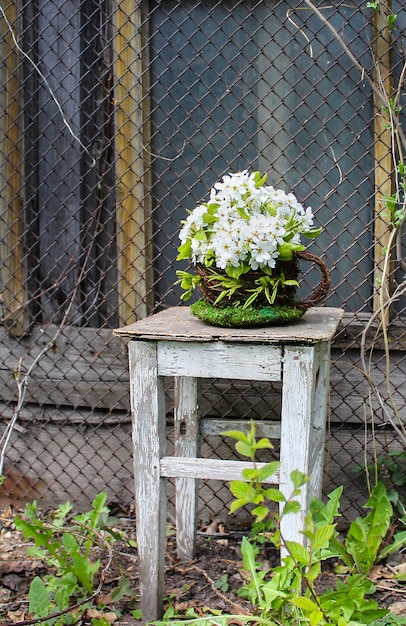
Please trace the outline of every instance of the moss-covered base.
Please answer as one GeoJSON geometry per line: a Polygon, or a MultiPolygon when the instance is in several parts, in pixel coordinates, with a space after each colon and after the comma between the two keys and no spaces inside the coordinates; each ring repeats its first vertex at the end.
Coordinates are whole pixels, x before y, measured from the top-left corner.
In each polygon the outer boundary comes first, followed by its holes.
{"type": "Polygon", "coordinates": [[[214,326],[241,328],[269,325],[278,325],[290,322],[299,318],[305,313],[305,309],[301,307],[291,306],[272,306],[259,308],[249,307],[245,308],[228,306],[223,305],[215,307],[204,299],[193,303],[190,308],[193,315],[205,322],[214,326]]]}

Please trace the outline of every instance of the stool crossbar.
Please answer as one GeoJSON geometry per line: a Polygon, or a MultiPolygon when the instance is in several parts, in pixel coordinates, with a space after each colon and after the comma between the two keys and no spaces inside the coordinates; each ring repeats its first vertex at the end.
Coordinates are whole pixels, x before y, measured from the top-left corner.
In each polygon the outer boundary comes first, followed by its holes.
{"type": "MultiPolygon", "coordinates": [[[[343,314],[341,309],[323,307],[311,309],[299,320],[292,324],[251,329],[231,329],[209,326],[194,318],[187,307],[174,307],[115,331],[117,335],[128,338],[131,406],[132,410],[136,516],[141,608],[144,622],[160,619],[162,612],[166,515],[166,478],[175,478],[177,548],[179,559],[188,561],[194,558],[198,503],[198,480],[214,479],[228,481],[242,478],[242,470],[253,465],[242,461],[199,458],[201,432],[220,432],[231,427],[228,420],[199,418],[199,383],[202,378],[282,382],[282,398],[280,422],[267,425],[272,438],[280,438],[280,468],[278,474],[268,479],[289,497],[291,489],[290,473],[297,469],[311,477],[299,497],[301,513],[283,517],[281,531],[285,539],[303,543],[304,519],[311,495],[321,495],[329,382],[330,343],[343,314]],[[164,385],[164,377],[174,377],[174,435],[175,455],[166,455],[166,415],[164,385]]],[[[243,429],[245,423],[236,421],[231,428],[243,429]]]]}

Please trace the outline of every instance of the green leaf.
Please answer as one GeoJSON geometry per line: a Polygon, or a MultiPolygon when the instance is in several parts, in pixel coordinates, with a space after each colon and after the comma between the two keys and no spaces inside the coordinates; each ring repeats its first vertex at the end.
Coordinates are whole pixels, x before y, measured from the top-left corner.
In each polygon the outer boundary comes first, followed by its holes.
{"type": "Polygon", "coordinates": [[[284,495],[279,489],[273,488],[269,488],[264,491],[264,496],[266,497],[270,500],[274,502],[284,502],[286,499],[284,495]]]}
{"type": "Polygon", "coordinates": [[[253,508],[251,512],[254,517],[255,515],[257,523],[258,522],[263,521],[267,516],[269,512],[269,510],[267,506],[263,505],[256,506],[258,507],[253,508]]]}
{"type": "Polygon", "coordinates": [[[278,259],[281,261],[291,261],[293,258],[293,253],[292,246],[287,243],[285,243],[278,246],[279,255],[278,259]]]}
{"type": "Polygon", "coordinates": [[[64,610],[69,606],[71,597],[77,588],[77,578],[72,572],[68,572],[68,573],[58,579],[57,584],[57,589],[55,590],[54,597],[56,603],[59,610],[64,610]]]}
{"type": "Polygon", "coordinates": [[[263,600],[263,596],[260,585],[260,579],[258,575],[256,562],[255,557],[255,550],[246,537],[243,537],[241,548],[243,559],[244,567],[249,573],[251,577],[251,585],[255,591],[256,601],[256,605],[261,605],[263,600]]]}
{"type": "Polygon", "coordinates": [[[302,609],[307,612],[314,611],[318,611],[319,609],[318,605],[312,600],[309,598],[301,596],[299,596],[289,600],[292,604],[302,609]]]}
{"type": "Polygon", "coordinates": [[[225,431],[221,432],[222,435],[227,436],[234,439],[248,443],[248,439],[246,434],[241,431],[235,430],[227,430],[229,431],[225,431]]]}
{"type": "Polygon", "coordinates": [[[50,529],[46,529],[43,524],[40,520],[36,520],[36,525],[16,516],[14,520],[17,529],[23,534],[25,539],[33,539],[37,547],[47,546],[52,537],[52,532],[50,529]]]}
{"type": "Polygon", "coordinates": [[[365,518],[358,518],[351,523],[345,542],[345,546],[348,552],[353,558],[359,572],[367,575],[371,568],[377,561],[377,556],[382,542],[385,537],[390,526],[393,510],[387,495],[386,488],[382,483],[378,483],[374,488],[368,501],[366,506],[372,509],[365,518]]]}
{"type": "Polygon", "coordinates": [[[244,478],[245,479],[250,482],[258,482],[259,470],[260,469],[254,468],[246,468],[242,470],[242,474],[244,478]]]}
{"type": "Polygon", "coordinates": [[[265,481],[267,479],[278,471],[280,467],[280,462],[278,461],[273,461],[275,462],[268,463],[260,469],[258,476],[258,480],[261,482],[265,481]]]}
{"type": "Polygon", "coordinates": [[[334,536],[335,529],[334,525],[326,525],[328,526],[321,527],[317,529],[312,539],[312,550],[317,551],[328,546],[330,539],[334,536]]]}
{"type": "Polygon", "coordinates": [[[72,509],[72,505],[70,502],[66,502],[66,503],[59,505],[56,513],[53,520],[53,525],[59,527],[63,526],[67,516],[72,509]]]}
{"type": "Polygon", "coordinates": [[[328,499],[327,504],[315,497],[311,498],[309,508],[315,525],[323,524],[326,522],[330,525],[339,514],[340,499],[344,488],[341,485],[328,495],[328,499]]]}
{"type": "Polygon", "coordinates": [[[268,438],[260,438],[255,444],[255,449],[273,449],[274,446],[272,444],[269,440],[268,438]]]}
{"type": "Polygon", "coordinates": [[[266,181],[267,177],[267,174],[261,175],[262,174],[258,171],[255,171],[253,174],[253,179],[255,182],[257,188],[263,186],[266,181]]]}
{"type": "Polygon", "coordinates": [[[240,277],[244,272],[244,268],[242,263],[240,263],[237,267],[229,265],[230,266],[226,266],[225,271],[228,276],[235,279],[239,279],[240,277]]]}
{"type": "Polygon", "coordinates": [[[77,551],[79,546],[75,536],[69,533],[64,533],[62,539],[62,544],[68,553],[72,554],[72,553],[77,551]]]}
{"type": "Polygon", "coordinates": [[[283,515],[291,514],[292,513],[296,514],[300,512],[301,510],[301,506],[299,502],[295,501],[288,501],[285,506],[283,510],[283,515]]]}
{"type": "Polygon", "coordinates": [[[242,441],[237,441],[236,445],[235,446],[236,449],[240,454],[249,458],[251,458],[252,454],[251,447],[246,443],[242,441]]]}
{"type": "Polygon", "coordinates": [[[322,611],[318,610],[311,612],[308,616],[310,624],[310,626],[317,626],[324,618],[322,611]]]}
{"type": "Polygon", "coordinates": [[[187,239],[184,243],[179,246],[178,250],[178,254],[176,258],[178,261],[190,258],[192,253],[192,247],[191,240],[187,239]]]}
{"type": "Polygon", "coordinates": [[[49,613],[50,603],[47,590],[45,584],[40,577],[36,576],[32,581],[30,585],[29,594],[29,612],[36,617],[46,617],[49,613]]]}
{"type": "Polygon", "coordinates": [[[291,480],[295,488],[299,488],[311,479],[303,473],[298,470],[293,470],[290,475],[291,480]]]}
{"type": "Polygon", "coordinates": [[[245,309],[249,307],[258,297],[260,294],[260,290],[259,288],[255,290],[248,290],[253,292],[246,300],[242,308],[245,309]]]}
{"type": "Polygon", "coordinates": [[[243,207],[237,207],[237,211],[240,217],[248,221],[250,218],[249,214],[247,213],[243,207]]]}
{"type": "Polygon", "coordinates": [[[302,233],[304,237],[311,239],[314,239],[318,237],[321,233],[323,229],[322,227],[321,227],[317,229],[313,229],[302,233]]]}
{"type": "Polygon", "coordinates": [[[113,589],[111,597],[113,602],[117,602],[125,597],[133,598],[137,598],[138,594],[136,592],[133,588],[133,582],[129,579],[121,576],[119,580],[118,585],[115,589],[113,589]]]}
{"type": "Polygon", "coordinates": [[[249,483],[242,481],[236,481],[238,480],[230,482],[230,489],[234,497],[238,499],[245,499],[249,502],[252,502],[255,497],[256,493],[255,489],[249,483]]]}
{"type": "Polygon", "coordinates": [[[378,559],[380,561],[387,557],[388,555],[401,550],[406,544],[406,531],[402,531],[394,535],[392,543],[385,547],[379,552],[378,559]]]}
{"type": "Polygon", "coordinates": [[[220,218],[214,214],[209,211],[202,215],[204,223],[208,225],[215,223],[220,218]]]}
{"type": "Polygon", "coordinates": [[[286,544],[287,549],[296,562],[306,565],[310,564],[310,554],[308,550],[301,544],[297,542],[291,541],[287,541],[286,544]]]}

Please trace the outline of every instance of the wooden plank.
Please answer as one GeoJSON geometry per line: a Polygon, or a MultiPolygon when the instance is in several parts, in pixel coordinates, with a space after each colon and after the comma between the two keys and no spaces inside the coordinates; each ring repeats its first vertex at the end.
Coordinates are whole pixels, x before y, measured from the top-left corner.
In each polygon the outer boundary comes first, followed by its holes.
{"type": "MultiPolygon", "coordinates": [[[[201,435],[218,435],[222,433],[226,430],[238,430],[242,432],[249,433],[251,426],[251,419],[241,419],[237,420],[227,419],[219,419],[207,417],[200,419],[200,431],[201,435]]],[[[281,429],[280,422],[272,422],[268,420],[258,420],[256,423],[256,436],[259,438],[279,439],[281,429]]]]}
{"type": "Polygon", "coordinates": [[[119,297],[119,318],[121,324],[126,324],[146,316],[153,296],[150,287],[152,283],[151,250],[152,229],[151,220],[151,202],[146,174],[150,167],[149,156],[144,147],[148,142],[148,130],[146,105],[148,101],[146,97],[147,85],[143,84],[146,67],[142,54],[143,46],[143,24],[141,3],[130,0],[121,0],[115,7],[115,17],[114,62],[116,113],[115,117],[116,131],[117,222],[119,297]]]}
{"type": "Polygon", "coordinates": [[[231,378],[245,380],[261,380],[276,381],[281,379],[281,348],[267,345],[229,344],[223,342],[203,343],[164,341],[166,342],[158,342],[158,352],[159,374],[163,376],[193,376],[203,378],[223,378],[228,371],[231,378]]]}
{"type": "MultiPolygon", "coordinates": [[[[198,457],[200,449],[199,422],[199,389],[200,385],[198,379],[189,377],[176,377],[175,383],[174,429],[175,447],[175,456],[180,457],[198,457]]],[[[193,478],[177,477],[175,481],[176,525],[177,555],[181,561],[191,561],[195,555],[195,542],[197,526],[198,494],[198,482],[193,478]]]]}
{"type": "MultiPolygon", "coordinates": [[[[42,358],[32,373],[28,386],[26,399],[27,403],[48,404],[63,406],[103,408],[129,412],[129,384],[127,351],[125,344],[113,336],[111,331],[73,327],[67,327],[62,331],[54,345],[42,358]]],[[[56,327],[50,326],[45,328],[35,327],[30,335],[17,341],[11,337],[0,326],[0,401],[14,401],[16,396],[15,372],[20,365],[22,372],[26,371],[47,342],[55,335],[56,327]]]]}
{"type": "Polygon", "coordinates": [[[281,343],[302,342],[309,345],[322,340],[330,340],[336,331],[344,313],[342,309],[325,307],[315,307],[311,309],[300,319],[290,324],[241,329],[217,327],[206,324],[193,316],[190,312],[189,307],[180,306],[169,308],[136,323],[115,330],[114,335],[136,339],[143,339],[187,341],[198,341],[202,342],[217,340],[233,342],[281,343]]]}
{"type": "MultiPolygon", "coordinates": [[[[43,356],[38,367],[38,377],[44,377],[48,375],[54,379],[62,379],[66,378],[96,380],[100,375],[106,380],[116,380],[118,376],[126,375],[128,381],[128,366],[126,345],[112,335],[110,330],[85,328],[70,326],[62,329],[51,349],[43,356]]],[[[29,336],[16,341],[8,336],[0,325],[0,367],[13,372],[19,362],[23,358],[22,368],[28,368],[47,343],[53,339],[58,327],[53,325],[43,327],[35,326],[29,336]]]]}
{"type": "MultiPolygon", "coordinates": [[[[360,348],[362,334],[370,318],[370,314],[358,314],[355,316],[345,313],[340,331],[334,338],[334,347],[340,347],[345,351],[354,348],[360,348]]],[[[396,351],[406,351],[406,327],[404,322],[398,319],[391,322],[389,331],[390,341],[390,350],[392,353],[396,351]]],[[[381,350],[384,349],[384,338],[382,332],[377,332],[377,322],[370,326],[365,338],[365,342],[367,350],[373,344],[375,349],[381,350]]]]}
{"type": "MultiPolygon", "coordinates": [[[[374,124],[375,185],[374,260],[374,310],[378,310],[380,306],[380,293],[383,289],[385,295],[384,301],[390,296],[392,289],[390,276],[384,276],[384,257],[390,240],[390,216],[384,198],[392,196],[393,186],[394,164],[392,154],[393,130],[388,124],[388,117],[382,110],[382,99],[374,93],[374,105],[375,109],[374,124]]],[[[389,105],[389,101],[392,96],[393,77],[392,72],[392,34],[388,26],[387,17],[391,12],[391,0],[383,0],[379,5],[379,10],[374,11],[373,26],[373,40],[372,44],[374,59],[374,80],[385,96],[389,105]]],[[[385,323],[389,322],[389,312],[385,323]]]]}
{"type": "MultiPolygon", "coordinates": [[[[32,419],[24,422],[21,427],[13,433],[11,442],[7,453],[4,474],[7,478],[7,486],[0,489],[0,507],[12,502],[17,506],[24,506],[26,502],[36,499],[41,507],[53,507],[68,500],[75,503],[75,507],[88,510],[92,499],[99,491],[107,491],[109,500],[129,505],[134,502],[131,433],[131,423],[123,424],[117,427],[98,424],[89,426],[52,422],[55,412],[45,407],[37,410],[36,416],[40,411],[49,418],[41,424],[32,419]]],[[[0,421],[0,431],[6,423],[4,417],[0,421]]],[[[25,407],[28,412],[32,407],[25,407]]],[[[2,416],[8,415],[2,411],[2,416]]]]}
{"type": "MultiPolygon", "coordinates": [[[[129,380],[126,342],[112,335],[112,330],[83,328],[70,326],[63,330],[54,348],[49,351],[33,374],[27,390],[27,403],[37,403],[41,407],[47,404],[62,407],[69,406],[105,410],[124,415],[118,419],[129,419],[129,380]]],[[[214,417],[244,418],[259,417],[274,420],[279,420],[281,395],[279,383],[256,382],[253,387],[243,381],[234,381],[232,387],[228,380],[216,382],[214,387],[209,380],[203,383],[203,393],[200,399],[202,414],[214,417]]],[[[331,358],[331,376],[330,419],[334,422],[362,423],[365,417],[364,400],[368,398],[369,384],[359,369],[359,349],[346,350],[344,357],[341,349],[333,350],[331,358]]],[[[0,325],[0,401],[12,403],[16,396],[16,390],[14,374],[22,357],[22,367],[27,368],[43,346],[54,334],[57,327],[33,327],[31,334],[18,340],[8,335],[4,328],[0,325]]],[[[396,401],[406,422],[406,408],[404,398],[404,352],[396,350],[391,353],[391,380],[396,401]]],[[[377,351],[374,357],[373,375],[385,396],[384,372],[381,352],[377,351]]],[[[380,420],[379,407],[374,397],[372,403],[375,419],[380,420]]],[[[168,379],[168,407],[172,406],[172,391],[168,379]]],[[[72,419],[80,420],[74,407],[71,412],[72,419]]],[[[33,412],[40,420],[42,413],[33,407],[33,412]]]]}
{"type": "MultiPolygon", "coordinates": [[[[186,458],[184,457],[163,457],[160,461],[161,475],[167,477],[181,477],[188,478],[192,477],[207,480],[220,480],[224,481],[237,480],[244,480],[242,472],[246,469],[251,469],[255,468],[260,469],[265,466],[265,463],[254,463],[243,461],[236,461],[224,459],[186,458]]],[[[272,484],[278,484],[279,478],[279,473],[268,478],[265,482],[272,484]]]]}
{"type": "MultiPolygon", "coordinates": [[[[7,458],[6,475],[7,485],[0,490],[0,506],[4,507],[11,503],[19,507],[30,501],[37,499],[41,507],[50,508],[69,500],[78,508],[88,511],[90,502],[97,493],[103,490],[107,491],[110,502],[129,506],[134,502],[133,486],[131,424],[122,425],[118,428],[99,424],[97,430],[93,427],[78,429],[76,424],[54,423],[55,411],[46,406],[31,414],[31,420],[23,425],[23,430],[14,433],[7,458]],[[35,420],[42,412],[46,418],[43,424],[35,420]]],[[[398,437],[388,429],[375,431],[375,444],[370,430],[365,432],[362,427],[356,428],[345,425],[333,426],[326,439],[326,450],[324,468],[324,494],[330,493],[337,486],[344,485],[342,504],[343,521],[353,519],[362,512],[367,497],[366,484],[363,474],[354,472],[355,467],[366,461],[372,464],[375,450],[379,456],[386,450],[401,451],[398,437]]],[[[199,521],[206,524],[216,517],[225,522],[230,520],[227,504],[231,499],[228,483],[222,481],[202,480],[199,492],[199,521]]],[[[203,442],[202,455],[209,456],[215,448],[215,454],[231,460],[235,457],[224,439],[217,437],[203,442]]],[[[173,489],[168,479],[169,507],[173,514],[173,489]]],[[[240,522],[249,519],[249,513],[242,511],[236,516],[240,522]]],[[[173,449],[169,440],[168,452],[172,453],[173,449]]],[[[171,429],[167,429],[168,437],[172,439],[171,429]]],[[[5,423],[3,418],[0,422],[0,431],[5,423]]]]}
{"type": "MultiPolygon", "coordinates": [[[[3,314],[4,322],[10,334],[17,336],[25,335],[29,329],[27,278],[24,244],[24,169],[22,93],[21,87],[22,69],[20,65],[20,56],[4,18],[0,14],[0,43],[2,86],[0,97],[1,110],[0,119],[0,187],[2,191],[0,195],[0,249],[3,314]]],[[[17,38],[21,19],[21,11],[20,0],[11,0],[4,6],[5,15],[17,38]]]]}
{"type": "Polygon", "coordinates": [[[166,445],[165,428],[165,414],[163,381],[158,375],[156,344],[150,343],[133,343],[129,345],[130,386],[133,428],[133,450],[135,485],[135,497],[140,589],[140,601],[143,619],[147,622],[158,619],[162,612],[165,547],[166,510],[166,485],[160,474],[160,459],[165,452],[166,445]]]}
{"type": "Polygon", "coordinates": [[[35,256],[39,261],[32,276],[38,298],[35,304],[41,308],[42,321],[61,321],[69,302],[70,310],[70,320],[81,320],[80,281],[82,218],[81,178],[82,174],[81,119],[81,40],[80,33],[82,22],[80,0],[36,0],[36,18],[37,36],[33,53],[35,58],[40,59],[40,68],[48,84],[39,78],[35,95],[37,108],[36,118],[38,134],[36,138],[36,150],[32,155],[38,175],[38,188],[31,202],[35,202],[36,210],[35,221],[32,227],[36,229],[35,256]],[[54,99],[58,101],[63,111],[63,119],[54,99]],[[52,98],[49,88],[54,92],[52,98]]]}
{"type": "MultiPolygon", "coordinates": [[[[280,477],[280,488],[286,498],[290,498],[294,488],[291,479],[292,471],[298,470],[308,476],[312,474],[311,459],[311,453],[313,428],[314,396],[316,384],[316,376],[319,364],[318,357],[318,347],[287,346],[284,351],[284,366],[282,394],[280,477]]],[[[307,482],[301,489],[301,493],[295,498],[300,504],[300,512],[296,515],[283,516],[281,522],[281,534],[285,541],[291,540],[301,543],[306,542],[305,538],[300,532],[304,527],[305,518],[311,495],[318,495],[310,493],[310,486],[307,482]]],[[[321,491],[321,485],[316,485],[318,493],[321,491]]],[[[317,424],[321,421],[317,416],[317,424]]],[[[327,412],[327,405],[323,411],[327,412]]]]}

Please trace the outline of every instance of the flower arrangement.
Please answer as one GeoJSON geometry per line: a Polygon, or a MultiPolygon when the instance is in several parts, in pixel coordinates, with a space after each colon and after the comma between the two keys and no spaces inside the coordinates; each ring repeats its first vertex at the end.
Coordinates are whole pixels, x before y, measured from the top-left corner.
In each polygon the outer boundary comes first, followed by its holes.
{"type": "Polygon", "coordinates": [[[306,249],[301,242],[301,236],[312,239],[320,234],[322,228],[313,228],[313,214],[310,207],[304,208],[298,201],[293,193],[288,193],[265,184],[267,176],[257,172],[244,171],[227,175],[210,190],[209,200],[196,207],[184,221],[179,236],[182,243],[179,247],[177,260],[190,259],[195,267],[196,274],[178,270],[178,283],[184,290],[182,300],[189,299],[195,287],[199,286],[206,298],[214,307],[231,303],[242,308],[266,306],[291,302],[293,294],[299,285],[298,280],[297,255],[306,249]]]}

